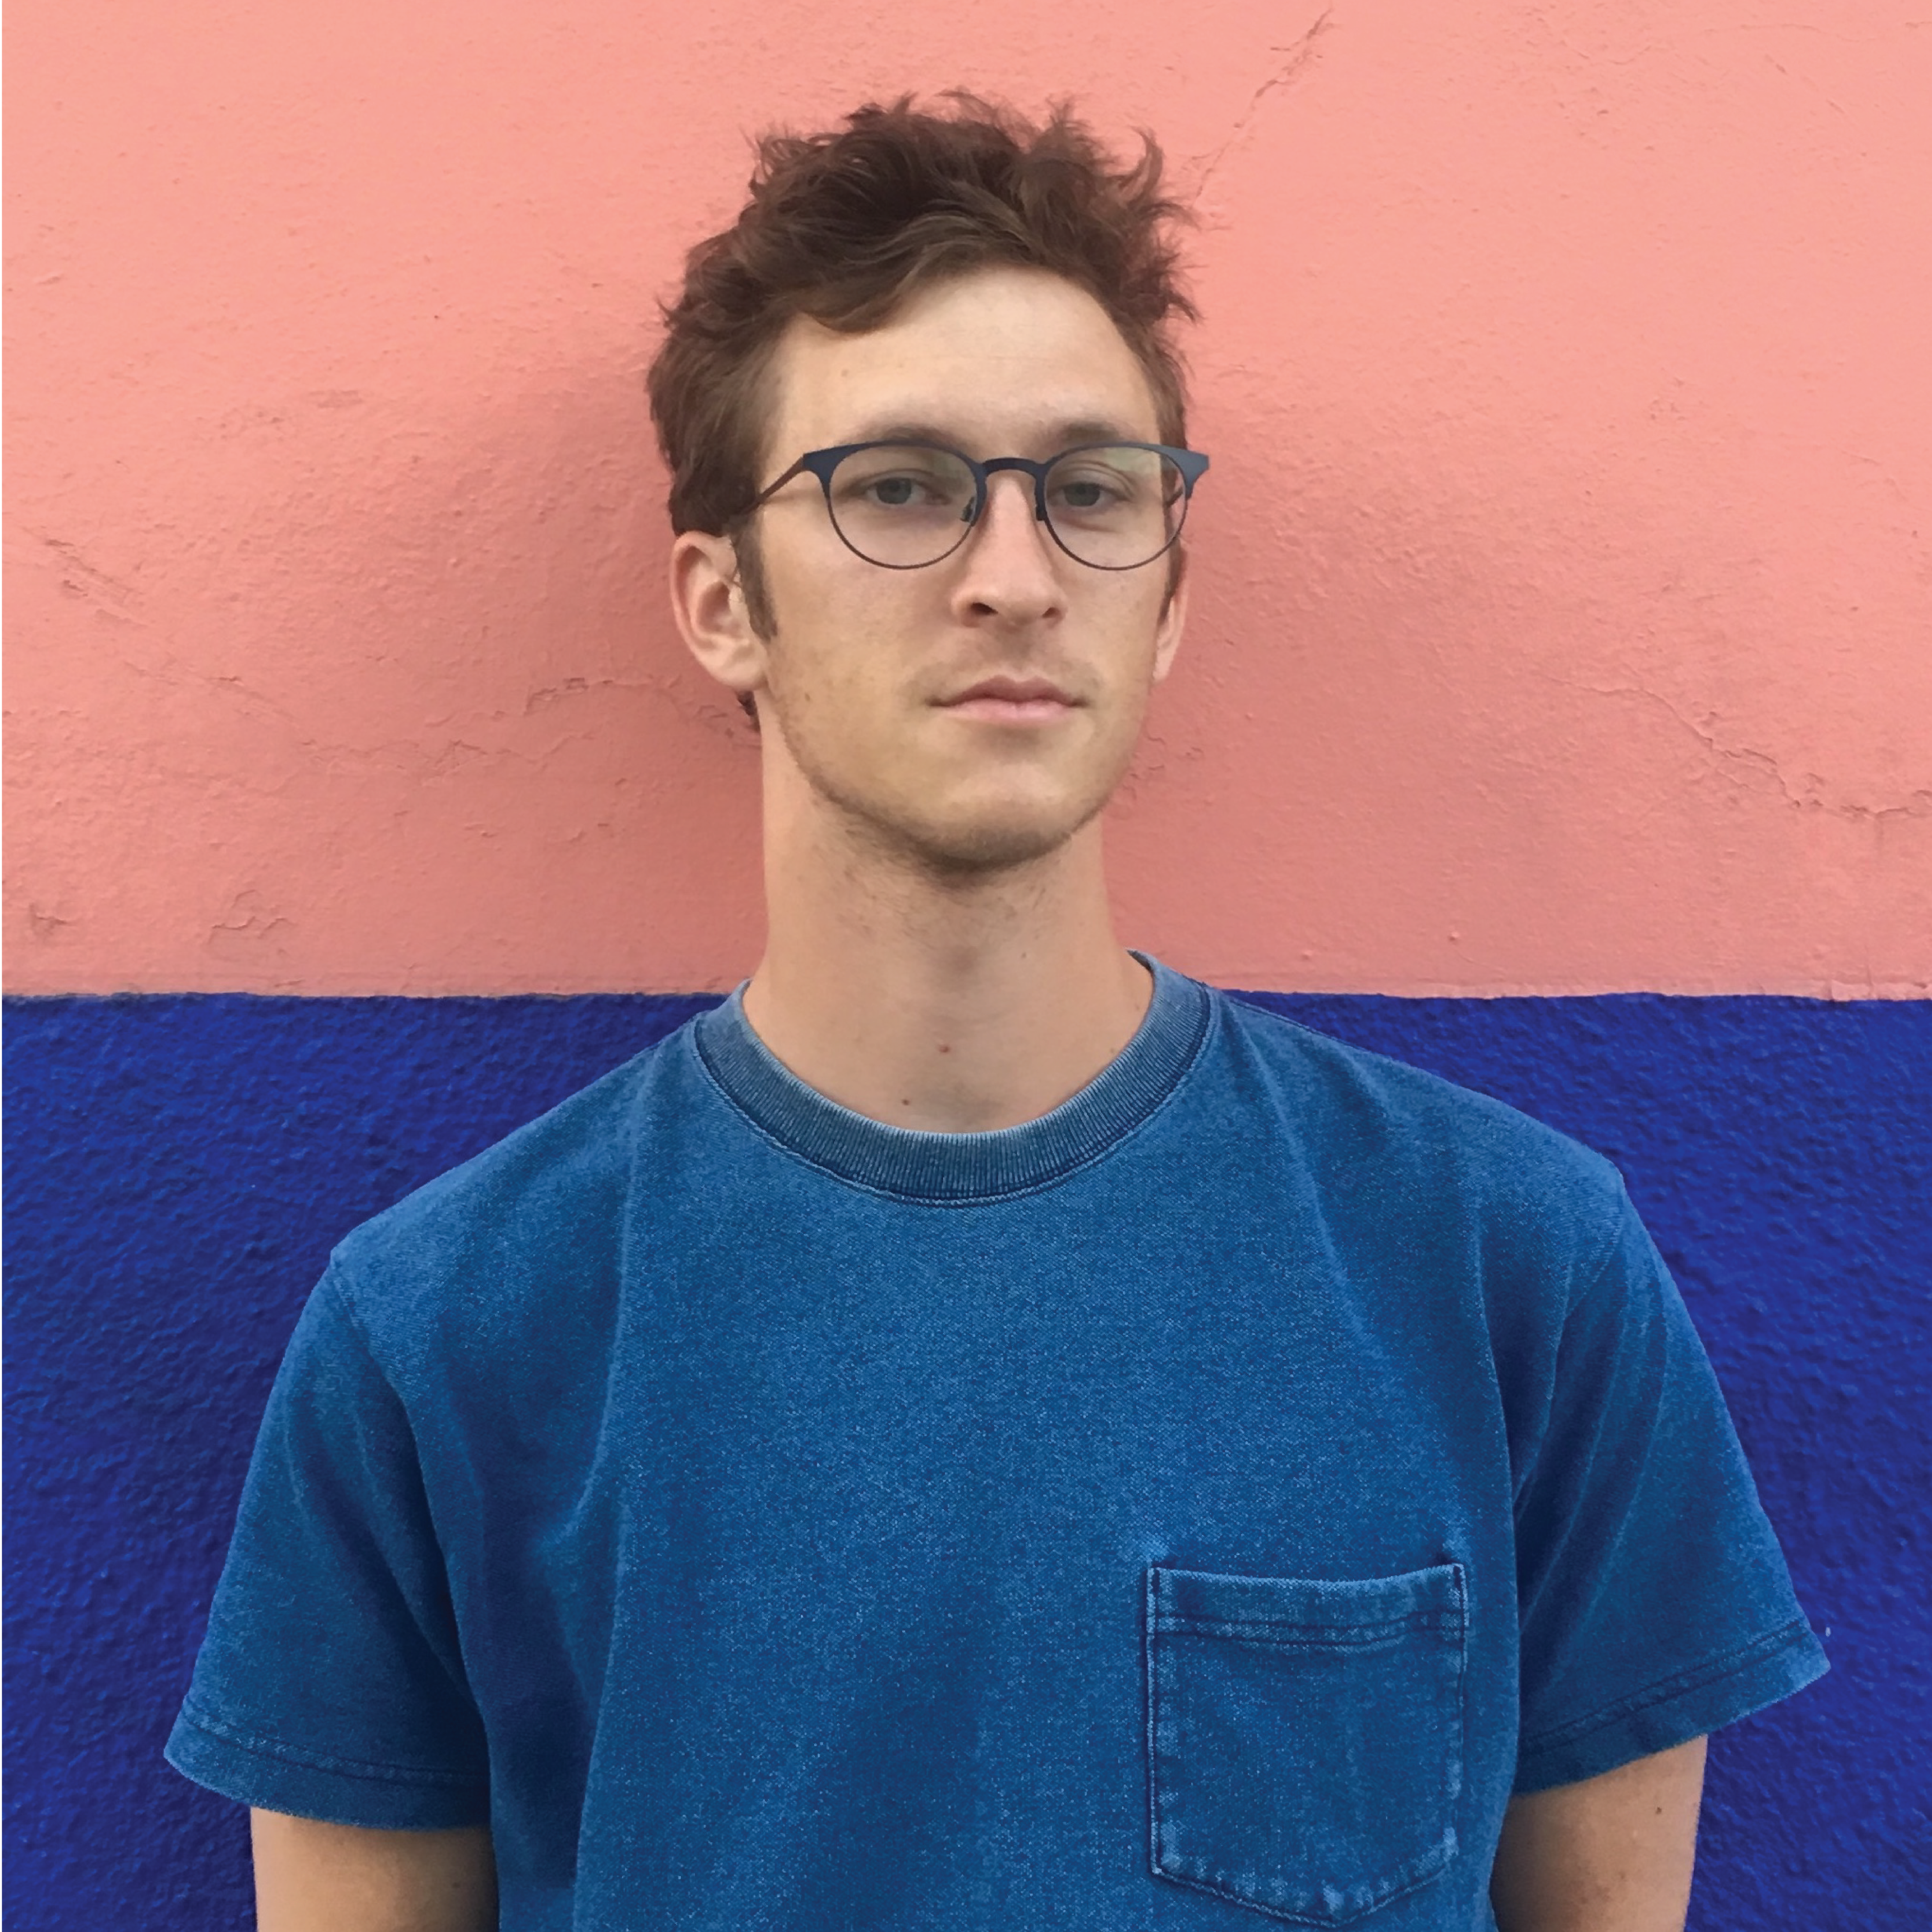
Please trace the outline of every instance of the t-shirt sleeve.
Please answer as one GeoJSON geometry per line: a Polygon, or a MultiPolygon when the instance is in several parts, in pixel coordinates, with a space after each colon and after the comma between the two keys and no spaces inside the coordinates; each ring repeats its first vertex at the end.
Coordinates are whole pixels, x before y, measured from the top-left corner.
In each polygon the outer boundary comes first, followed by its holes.
{"type": "Polygon", "coordinates": [[[1795,1691],[1823,1673],[1827,1664],[1799,1606],[1706,1355],[1662,1259],[1628,1203],[1607,1255],[1571,1304],[1558,1344],[1545,1422],[1516,1490],[1522,1722],[1516,1790],[1528,1792],[1586,1778],[1708,1732],[1795,1691]]]}
{"type": "Polygon", "coordinates": [[[388,1828],[434,1828],[482,1822],[488,1814],[484,1730],[465,1682],[454,1615],[407,1414],[375,1360],[333,1274],[317,1288],[296,1328],[270,1397],[190,1690],[166,1748],[170,1762],[193,1780],[249,1805],[331,1822],[388,1828]]]}

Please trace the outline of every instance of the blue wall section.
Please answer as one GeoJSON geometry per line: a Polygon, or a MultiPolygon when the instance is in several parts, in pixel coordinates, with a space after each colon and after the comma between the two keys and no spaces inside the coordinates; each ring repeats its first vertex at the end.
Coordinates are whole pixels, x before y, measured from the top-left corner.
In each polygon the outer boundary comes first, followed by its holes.
{"type": "MultiPolygon", "coordinates": [[[[188,1676],[267,1384],[298,1307],[334,1240],[350,1226],[572,1090],[708,1004],[701,999],[308,1000],[184,996],[10,1002],[8,1048],[8,1924],[13,1932],[112,1926],[200,1932],[250,1923],[242,1818],[164,1766],[160,1748],[188,1676]]],[[[1694,1924],[1708,1932],[1922,1932],[1932,1919],[1932,1627],[1926,1606],[1932,1468],[1932,1004],[1639,997],[1478,1001],[1256,996],[1306,1022],[1491,1092],[1599,1148],[1622,1166],[1704,1333],[1833,1674],[1786,1705],[1726,1732],[1714,1748],[1694,1924]]]]}

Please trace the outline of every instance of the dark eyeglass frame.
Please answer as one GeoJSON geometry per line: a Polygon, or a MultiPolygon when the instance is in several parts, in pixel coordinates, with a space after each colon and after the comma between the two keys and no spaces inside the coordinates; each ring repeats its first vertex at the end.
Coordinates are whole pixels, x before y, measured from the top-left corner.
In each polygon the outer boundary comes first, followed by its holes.
{"type": "Polygon", "coordinates": [[[1208,454],[1180,447],[1120,439],[1072,446],[1043,462],[1011,455],[980,461],[951,446],[914,437],[878,439],[807,452],[758,495],[736,521],[742,524],[784,487],[802,474],[811,473],[820,483],[831,528],[847,549],[874,567],[899,571],[928,568],[956,553],[978,526],[987,502],[991,477],[1003,470],[1021,472],[1033,478],[1035,517],[1061,551],[1088,568],[1116,572],[1143,568],[1168,552],[1180,536],[1195,485],[1210,465],[1208,454]],[[975,496],[962,517],[960,537],[940,555],[916,563],[884,563],[858,549],[841,528],[831,496],[833,472],[846,458],[873,448],[926,449],[953,458],[965,466],[974,478],[975,496]],[[1047,511],[1046,491],[1048,472],[1066,458],[1096,450],[1125,448],[1154,453],[1171,462],[1182,478],[1180,520],[1160,549],[1131,565],[1096,564],[1077,554],[1063,539],[1047,511]]]}

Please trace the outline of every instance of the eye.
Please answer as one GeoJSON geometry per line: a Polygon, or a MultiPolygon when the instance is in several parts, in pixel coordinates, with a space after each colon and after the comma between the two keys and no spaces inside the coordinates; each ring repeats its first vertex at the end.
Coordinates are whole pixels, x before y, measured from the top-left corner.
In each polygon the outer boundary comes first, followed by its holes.
{"type": "Polygon", "coordinates": [[[1120,493],[1096,478],[1070,478],[1060,484],[1058,493],[1067,508],[1077,510],[1099,509],[1118,497],[1120,493]]]}
{"type": "Polygon", "coordinates": [[[944,494],[930,477],[901,473],[875,478],[862,486],[865,495],[876,506],[885,508],[915,507],[940,500],[944,494]]]}
{"type": "Polygon", "coordinates": [[[1088,465],[1075,471],[1055,472],[1050,480],[1051,506],[1067,514],[1088,518],[1107,515],[1134,504],[1142,494],[1133,477],[1110,467],[1088,465]]]}
{"type": "Polygon", "coordinates": [[[935,460],[923,454],[874,450],[848,459],[834,475],[834,496],[838,506],[850,512],[878,515],[889,514],[910,514],[954,509],[971,500],[970,475],[941,459],[935,460]]]}

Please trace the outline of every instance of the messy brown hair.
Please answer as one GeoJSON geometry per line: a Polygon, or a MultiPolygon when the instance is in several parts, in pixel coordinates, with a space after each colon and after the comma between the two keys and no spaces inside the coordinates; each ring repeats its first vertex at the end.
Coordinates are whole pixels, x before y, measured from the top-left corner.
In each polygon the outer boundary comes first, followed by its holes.
{"type": "Polygon", "coordinates": [[[1183,370],[1169,328],[1196,314],[1180,282],[1174,230],[1186,212],[1165,191],[1160,149],[1145,134],[1137,160],[1121,165],[1063,103],[1038,123],[965,92],[952,92],[944,115],[917,110],[910,98],[860,107],[839,129],[808,136],[774,132],[759,140],[748,200],[734,224],[690,250],[682,291],[663,311],[667,333],[648,375],[651,412],[671,478],[668,505],[673,530],[734,536],[751,618],[762,632],[773,627],[746,516],[758,488],[772,400],[766,378],[776,342],[794,316],[853,334],[884,326],[914,290],[986,267],[1017,266],[1050,270],[1089,292],[1112,319],[1150,383],[1162,440],[1185,443],[1183,370]]]}

